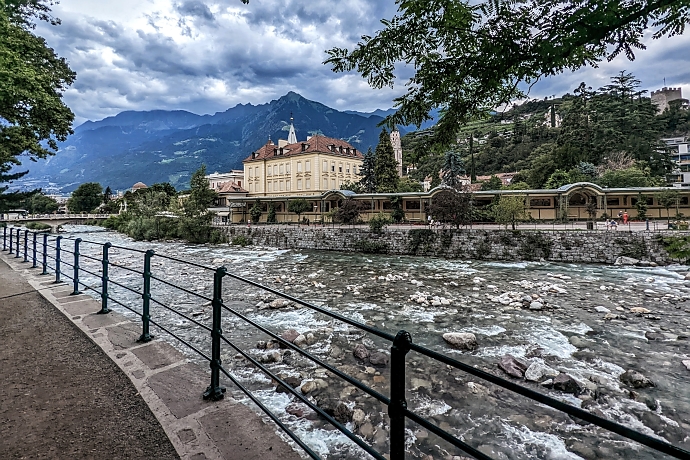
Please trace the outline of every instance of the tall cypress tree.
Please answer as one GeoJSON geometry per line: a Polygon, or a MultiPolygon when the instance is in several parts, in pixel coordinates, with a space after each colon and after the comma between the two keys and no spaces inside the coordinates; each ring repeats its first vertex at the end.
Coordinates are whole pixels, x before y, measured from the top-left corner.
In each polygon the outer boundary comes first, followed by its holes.
{"type": "Polygon", "coordinates": [[[390,135],[384,127],[379,137],[379,142],[376,148],[375,168],[376,182],[376,191],[380,193],[393,192],[397,192],[399,180],[397,165],[392,144],[390,140],[390,135]]]}
{"type": "Polygon", "coordinates": [[[460,153],[456,150],[448,150],[445,155],[445,160],[443,170],[443,183],[451,188],[458,189],[461,184],[459,177],[465,174],[465,168],[460,153]]]}
{"type": "Polygon", "coordinates": [[[369,148],[365,154],[359,174],[361,176],[360,183],[362,186],[365,193],[372,193],[376,192],[377,187],[375,167],[376,161],[375,153],[369,148]]]}

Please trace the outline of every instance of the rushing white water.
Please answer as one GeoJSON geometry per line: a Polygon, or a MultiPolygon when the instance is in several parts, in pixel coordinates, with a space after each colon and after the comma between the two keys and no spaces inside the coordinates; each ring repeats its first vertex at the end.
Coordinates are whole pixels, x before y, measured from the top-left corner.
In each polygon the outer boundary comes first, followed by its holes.
{"type": "MultiPolygon", "coordinates": [[[[506,353],[569,374],[588,390],[578,397],[522,380],[522,384],[578,406],[591,407],[614,420],[688,448],[690,394],[687,390],[688,371],[680,362],[690,356],[688,344],[690,287],[683,278],[689,267],[638,268],[535,262],[485,262],[397,256],[383,256],[220,246],[198,246],[175,242],[135,242],[124,236],[87,227],[71,227],[65,236],[138,249],[150,249],[212,268],[223,265],[231,272],[393,334],[402,328],[411,333],[414,342],[504,377],[495,365],[506,353]],[[475,333],[480,346],[473,351],[451,349],[440,336],[448,331],[475,333]],[[640,372],[656,383],[654,388],[631,389],[621,382],[620,377],[629,368],[640,372]],[[650,310],[645,314],[631,313],[633,306],[650,310]],[[533,300],[544,306],[530,310],[533,300]]],[[[467,375],[411,353],[408,357],[408,407],[474,446],[489,446],[507,459],[640,458],[661,458],[636,444],[602,436],[600,431],[573,425],[573,420],[467,375]]],[[[279,335],[289,328],[315,337],[306,350],[386,395],[389,391],[389,368],[375,368],[352,358],[353,345],[362,343],[372,352],[388,352],[391,344],[311,309],[294,306],[276,309],[267,307],[278,296],[226,277],[223,297],[230,307],[279,335]]],[[[350,440],[324,423],[286,413],[295,398],[275,391],[274,383],[228,350],[223,350],[224,365],[249,387],[315,450],[326,458],[367,458],[350,440]]],[[[381,452],[387,452],[387,409],[292,352],[268,367],[280,375],[323,384],[308,396],[318,405],[329,399],[362,409],[367,417],[361,425],[347,425],[381,452]]],[[[207,298],[202,299],[154,281],[152,296],[210,327],[213,272],[153,256],[152,274],[207,298]]],[[[205,352],[209,349],[208,334],[187,320],[153,304],[151,316],[205,352]]],[[[223,333],[255,357],[267,357],[273,351],[256,349],[257,342],[269,339],[237,318],[225,315],[223,333]]],[[[430,454],[440,458],[461,452],[416,426],[407,439],[410,455],[430,454]]],[[[110,261],[140,271],[143,267],[143,254],[112,249],[110,261]]],[[[112,267],[110,278],[139,291],[142,287],[141,275],[112,267]]],[[[138,310],[141,296],[111,285],[111,295],[138,310]]],[[[81,251],[99,258],[99,248],[83,242],[81,251]]],[[[99,263],[83,259],[82,266],[98,274],[99,263]]],[[[194,359],[198,357],[171,338],[160,334],[194,359]]],[[[98,287],[99,278],[83,275],[83,282],[98,287]]],[[[111,307],[136,319],[136,315],[112,303],[111,307]]]]}

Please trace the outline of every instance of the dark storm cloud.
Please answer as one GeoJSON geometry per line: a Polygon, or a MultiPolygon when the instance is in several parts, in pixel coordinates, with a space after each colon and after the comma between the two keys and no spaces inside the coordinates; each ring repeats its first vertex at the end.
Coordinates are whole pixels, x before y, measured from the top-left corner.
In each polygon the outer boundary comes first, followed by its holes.
{"type": "MultiPolygon", "coordinates": [[[[327,49],[334,47],[352,48],[362,35],[371,35],[382,28],[380,18],[392,18],[397,9],[394,1],[364,0],[263,0],[244,5],[238,0],[149,0],[143,3],[135,0],[121,0],[122,8],[94,17],[100,11],[90,7],[92,0],[69,0],[78,6],[72,11],[55,9],[62,21],[59,27],[39,25],[39,31],[78,74],[76,83],[65,93],[65,98],[80,120],[101,118],[125,110],[184,109],[200,113],[222,111],[239,103],[264,103],[292,91],[335,108],[367,111],[391,107],[393,98],[403,93],[412,69],[400,66],[395,89],[372,90],[358,74],[335,74],[323,63],[327,49]],[[128,6],[137,11],[128,16],[128,6]]],[[[583,81],[596,88],[608,83],[608,77],[623,69],[631,70],[648,89],[657,89],[667,76],[667,86],[690,83],[688,37],[679,37],[660,44],[650,44],[649,50],[639,52],[637,61],[632,65],[624,59],[602,64],[600,68],[564,74],[540,82],[532,88],[531,96],[540,98],[570,91],[583,81]]]]}
{"type": "Polygon", "coordinates": [[[177,12],[184,16],[189,16],[203,19],[211,22],[215,20],[215,17],[209,8],[206,4],[200,1],[196,0],[189,0],[181,3],[175,4],[175,8],[177,12]]]}

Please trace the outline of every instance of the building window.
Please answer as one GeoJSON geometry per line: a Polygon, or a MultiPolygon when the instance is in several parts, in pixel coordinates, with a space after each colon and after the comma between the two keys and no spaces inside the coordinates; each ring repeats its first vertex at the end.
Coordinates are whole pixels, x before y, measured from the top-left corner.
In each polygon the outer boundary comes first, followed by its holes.
{"type": "Polygon", "coordinates": [[[337,180],[333,179],[331,181],[331,188],[335,190],[336,188],[336,181],[337,180]]]}
{"type": "Polygon", "coordinates": [[[326,191],[328,188],[328,180],[329,179],[325,178],[323,180],[323,187],[326,191]]]}
{"type": "Polygon", "coordinates": [[[322,172],[324,172],[324,173],[328,171],[328,163],[325,159],[323,162],[322,172]]]}
{"type": "Polygon", "coordinates": [[[346,165],[346,173],[349,174],[350,172],[350,165],[348,162],[346,165]]]}
{"type": "Polygon", "coordinates": [[[247,191],[252,192],[253,188],[253,184],[251,183],[249,183],[249,190],[247,191]]]}
{"type": "Polygon", "coordinates": [[[259,168],[257,167],[255,167],[255,177],[257,177],[258,179],[259,175],[259,168]]]}
{"type": "Polygon", "coordinates": [[[302,190],[302,179],[297,179],[297,190],[302,190]]]}
{"type": "Polygon", "coordinates": [[[284,181],[280,181],[280,191],[285,191],[285,185],[284,181]]]}
{"type": "Polygon", "coordinates": [[[279,189],[278,181],[276,180],[273,185],[274,192],[278,191],[279,189]]]}
{"type": "Polygon", "coordinates": [[[341,163],[339,163],[338,170],[339,173],[342,173],[343,171],[343,164],[341,163]]]}
{"type": "Polygon", "coordinates": [[[282,176],[284,173],[284,165],[281,163],[279,167],[279,172],[282,176]]]}
{"type": "Polygon", "coordinates": [[[273,175],[277,175],[278,174],[277,169],[277,165],[273,165],[273,175]]]}
{"type": "Polygon", "coordinates": [[[290,163],[286,163],[285,166],[285,168],[286,174],[290,174],[290,163]]]}
{"type": "Polygon", "coordinates": [[[357,166],[355,165],[353,165],[353,174],[357,174],[357,166]]]}
{"type": "Polygon", "coordinates": [[[302,165],[301,161],[298,161],[297,164],[297,173],[302,172],[302,165]]]}
{"type": "Polygon", "coordinates": [[[291,182],[290,180],[286,180],[286,189],[287,191],[291,191],[291,182]]]}
{"type": "Polygon", "coordinates": [[[305,187],[306,189],[310,189],[311,188],[310,179],[308,178],[306,179],[305,180],[305,187]]]}
{"type": "Polygon", "coordinates": [[[268,182],[268,192],[271,192],[272,190],[272,182],[268,182]]]}
{"type": "Polygon", "coordinates": [[[405,203],[405,209],[408,210],[420,210],[420,202],[418,201],[408,201],[406,202],[405,203]]]}
{"type": "Polygon", "coordinates": [[[607,206],[619,206],[620,204],[620,199],[618,198],[608,198],[607,196],[607,206]]]}
{"type": "Polygon", "coordinates": [[[305,163],[305,170],[306,172],[310,172],[310,160],[306,160],[305,163]]]}
{"type": "Polygon", "coordinates": [[[335,163],[333,160],[331,163],[331,172],[335,172],[335,163]]]}

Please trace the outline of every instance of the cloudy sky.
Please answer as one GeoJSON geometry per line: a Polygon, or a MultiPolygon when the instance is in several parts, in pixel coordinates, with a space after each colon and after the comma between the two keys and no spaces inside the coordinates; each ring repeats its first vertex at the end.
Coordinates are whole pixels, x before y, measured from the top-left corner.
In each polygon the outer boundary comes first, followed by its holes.
{"type": "MultiPolygon", "coordinates": [[[[403,84],[392,89],[373,90],[357,74],[335,74],[324,64],[325,50],[335,46],[350,47],[364,34],[372,34],[381,28],[379,19],[392,17],[396,10],[394,0],[251,0],[249,5],[233,0],[62,0],[52,11],[63,23],[57,27],[40,24],[37,30],[60,55],[66,58],[78,75],[76,83],[65,94],[66,101],[77,116],[77,124],[89,119],[96,120],[127,110],[182,109],[201,114],[222,111],[239,103],[264,103],[277,98],[291,90],[335,108],[368,111],[391,108],[393,98],[404,92],[403,84]]],[[[665,76],[667,86],[682,86],[685,97],[690,96],[690,32],[683,36],[650,42],[648,50],[639,52],[637,61],[632,62],[619,58],[598,68],[565,74],[537,84],[532,90],[531,97],[559,95],[574,88],[583,80],[595,88],[607,83],[608,77],[624,69],[633,72],[648,90],[661,88],[665,76]]]]}

